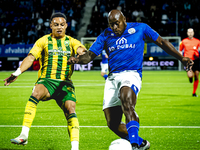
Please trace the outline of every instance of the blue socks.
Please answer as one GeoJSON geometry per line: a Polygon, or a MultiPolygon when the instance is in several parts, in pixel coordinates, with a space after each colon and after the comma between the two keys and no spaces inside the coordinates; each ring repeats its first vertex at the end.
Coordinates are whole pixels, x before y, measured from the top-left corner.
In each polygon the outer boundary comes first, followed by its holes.
{"type": "Polygon", "coordinates": [[[108,75],[106,73],[103,77],[105,78],[105,81],[107,79],[108,75]]]}
{"type": "Polygon", "coordinates": [[[126,126],[128,132],[129,138],[131,144],[135,143],[139,145],[142,143],[143,139],[142,138],[140,139],[138,134],[139,128],[139,123],[136,121],[130,121],[126,126]]]}

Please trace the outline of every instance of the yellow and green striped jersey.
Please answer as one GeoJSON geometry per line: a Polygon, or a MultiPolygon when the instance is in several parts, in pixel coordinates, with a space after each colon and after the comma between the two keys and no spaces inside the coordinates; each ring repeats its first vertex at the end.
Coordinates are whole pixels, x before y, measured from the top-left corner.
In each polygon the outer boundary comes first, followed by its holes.
{"type": "Polygon", "coordinates": [[[69,57],[74,56],[77,54],[77,48],[80,46],[84,48],[86,48],[81,43],[81,42],[71,37],[66,35],[61,39],[59,39],[53,38],[51,34],[49,34],[44,36],[37,40],[33,47],[29,53],[33,55],[36,59],[36,60],[39,59],[40,65],[40,69],[38,73],[38,78],[48,78],[62,80],[71,80],[71,76],[73,72],[73,65],[68,65],[67,63],[67,59],[68,61],[69,57]]]}

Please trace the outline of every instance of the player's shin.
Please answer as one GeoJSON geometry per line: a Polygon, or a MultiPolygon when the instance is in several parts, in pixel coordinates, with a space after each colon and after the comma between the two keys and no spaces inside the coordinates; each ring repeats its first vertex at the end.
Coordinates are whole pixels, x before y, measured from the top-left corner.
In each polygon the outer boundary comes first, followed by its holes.
{"type": "Polygon", "coordinates": [[[69,115],[67,119],[68,125],[68,132],[69,134],[72,147],[72,149],[78,149],[79,141],[79,124],[78,119],[75,113],[73,113],[69,115]]]}
{"type": "Polygon", "coordinates": [[[139,138],[138,134],[139,128],[139,123],[136,121],[131,121],[127,123],[126,127],[128,132],[130,143],[134,146],[139,145],[139,138]]]}
{"type": "Polygon", "coordinates": [[[23,122],[23,125],[21,134],[23,134],[27,136],[28,137],[29,130],[35,117],[37,105],[39,102],[40,101],[33,96],[30,96],[29,100],[28,101],[26,106],[25,111],[23,122]]]}
{"type": "Polygon", "coordinates": [[[195,80],[193,84],[193,94],[195,94],[198,87],[199,81],[200,80],[195,80]]]}

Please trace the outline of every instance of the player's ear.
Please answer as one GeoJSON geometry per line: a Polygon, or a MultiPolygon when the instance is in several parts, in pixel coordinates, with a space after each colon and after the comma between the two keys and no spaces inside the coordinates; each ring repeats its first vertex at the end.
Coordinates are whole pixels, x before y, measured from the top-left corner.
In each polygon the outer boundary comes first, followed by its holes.
{"type": "Polygon", "coordinates": [[[126,21],[126,17],[124,15],[123,19],[125,23],[126,21]]]}

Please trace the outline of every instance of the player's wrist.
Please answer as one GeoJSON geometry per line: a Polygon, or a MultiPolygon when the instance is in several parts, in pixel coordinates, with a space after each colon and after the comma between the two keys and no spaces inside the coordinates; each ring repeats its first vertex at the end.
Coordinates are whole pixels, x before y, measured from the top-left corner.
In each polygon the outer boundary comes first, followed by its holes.
{"type": "Polygon", "coordinates": [[[20,68],[19,68],[13,73],[11,74],[14,76],[18,76],[22,73],[20,68]]]}

